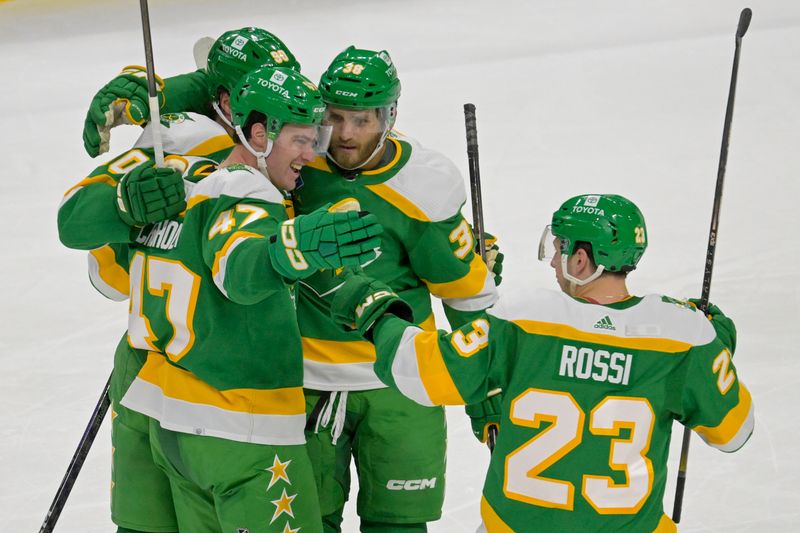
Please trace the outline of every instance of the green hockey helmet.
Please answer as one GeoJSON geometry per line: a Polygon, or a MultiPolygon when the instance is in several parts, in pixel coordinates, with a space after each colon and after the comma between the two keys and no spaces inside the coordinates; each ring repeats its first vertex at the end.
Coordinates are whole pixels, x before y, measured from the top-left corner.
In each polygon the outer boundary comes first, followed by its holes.
{"type": "Polygon", "coordinates": [[[206,71],[209,77],[209,95],[217,112],[227,121],[227,119],[218,108],[217,101],[220,89],[230,92],[243,75],[252,70],[263,66],[282,67],[300,71],[300,65],[286,46],[277,36],[260,28],[247,27],[223,33],[213,44],[207,56],[206,71]]]}
{"type": "Polygon", "coordinates": [[[569,280],[582,285],[598,277],[603,272],[628,272],[634,270],[647,246],[647,237],[645,221],[641,212],[633,202],[619,195],[597,194],[575,196],[569,199],[553,214],[551,224],[545,228],[539,247],[539,259],[545,259],[549,255],[545,251],[549,243],[554,237],[559,239],[561,249],[553,252],[560,253],[564,265],[563,274],[569,280]],[[586,280],[576,280],[566,272],[566,261],[575,251],[579,242],[591,243],[593,260],[598,267],[596,272],[586,280]]]}
{"type": "Polygon", "coordinates": [[[267,156],[271,150],[272,144],[285,124],[292,124],[312,126],[316,127],[316,150],[321,153],[325,152],[330,136],[330,127],[321,126],[325,111],[325,106],[320,93],[316,86],[307,78],[295,70],[282,67],[263,67],[252,71],[241,78],[231,93],[232,122],[237,135],[248,150],[259,158],[267,156]],[[249,143],[243,130],[254,112],[259,112],[266,116],[265,126],[268,136],[268,145],[265,152],[255,152],[249,143]]]}
{"type": "Polygon", "coordinates": [[[388,52],[360,49],[350,46],[336,57],[322,76],[320,82],[320,90],[326,104],[349,109],[367,109],[387,107],[396,104],[401,92],[401,86],[396,69],[388,52]]]}

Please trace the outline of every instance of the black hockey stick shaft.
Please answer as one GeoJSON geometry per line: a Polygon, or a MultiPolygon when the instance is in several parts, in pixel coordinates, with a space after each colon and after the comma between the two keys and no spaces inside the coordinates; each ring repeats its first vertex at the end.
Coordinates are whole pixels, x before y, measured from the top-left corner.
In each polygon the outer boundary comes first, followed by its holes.
{"type": "Polygon", "coordinates": [[[160,131],[160,109],[156,87],[156,78],[153,57],[153,53],[148,4],[147,0],[140,0],[140,8],[141,14],[147,78],[149,100],[150,118],[152,124],[153,146],[155,154],[156,166],[160,167],[164,167],[164,159],[163,146],[160,131]]]}
{"type": "MultiPolygon", "coordinates": [[[[735,98],[739,62],[742,39],[749,27],[753,12],[747,7],[741,12],[736,33],[734,57],[724,124],[711,222],[710,226],[702,289],[700,301],[698,308],[705,314],[708,310],[709,298],[715,255],[724,181],[735,98]]],[[[685,487],[691,431],[688,427],[684,428],[672,519],[675,523],[679,523],[681,519],[683,498],[685,487]]]]}
{"type": "Polygon", "coordinates": [[[110,405],[109,392],[111,377],[110,375],[97,403],[87,426],[58,489],[40,529],[40,533],[48,533],[52,532],[61,513],[100,427],[110,405]]]}
{"type": "MultiPolygon", "coordinates": [[[[466,103],[464,107],[466,136],[472,206],[473,228],[478,244],[478,249],[482,258],[486,260],[485,240],[479,162],[479,154],[477,136],[476,111],[474,103],[466,103]]],[[[497,433],[496,426],[490,425],[487,437],[487,445],[492,452],[496,444],[497,433]]]]}

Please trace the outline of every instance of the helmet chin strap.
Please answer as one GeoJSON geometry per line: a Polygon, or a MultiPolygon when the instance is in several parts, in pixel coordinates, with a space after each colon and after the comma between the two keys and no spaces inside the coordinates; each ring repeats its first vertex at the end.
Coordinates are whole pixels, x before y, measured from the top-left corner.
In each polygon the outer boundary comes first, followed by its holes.
{"type": "Polygon", "coordinates": [[[595,280],[600,277],[604,271],[603,265],[598,265],[595,271],[591,275],[584,279],[579,279],[569,273],[567,264],[569,257],[568,255],[561,253],[561,259],[562,275],[570,284],[570,293],[573,297],[578,286],[583,286],[595,280]]]}
{"type": "Polygon", "coordinates": [[[231,122],[226,116],[220,107],[217,101],[212,102],[213,108],[217,114],[228,127],[234,128],[231,122]]]}
{"type": "Polygon", "coordinates": [[[386,125],[380,139],[371,154],[363,161],[352,167],[341,165],[332,154],[330,147],[326,153],[328,157],[336,163],[342,170],[355,170],[360,168],[374,157],[384,145],[385,141],[393,126],[396,116],[396,103],[386,112],[390,115],[386,118],[386,125]]]}
{"type": "Polygon", "coordinates": [[[259,170],[268,179],[270,179],[266,164],[266,159],[271,152],[273,145],[273,141],[268,136],[266,150],[262,152],[256,151],[246,139],[241,127],[237,125],[235,128],[236,133],[243,145],[249,152],[257,158],[257,166],[259,170]]]}

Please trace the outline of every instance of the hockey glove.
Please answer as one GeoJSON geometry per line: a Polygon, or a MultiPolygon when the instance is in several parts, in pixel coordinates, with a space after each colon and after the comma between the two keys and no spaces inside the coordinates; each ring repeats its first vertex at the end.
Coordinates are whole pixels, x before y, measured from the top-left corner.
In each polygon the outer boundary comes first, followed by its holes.
{"type": "Polygon", "coordinates": [[[346,271],[343,275],[345,282],[335,293],[331,307],[331,316],[334,322],[350,330],[355,329],[367,340],[372,341],[372,328],[378,320],[386,314],[392,314],[410,322],[414,321],[411,307],[403,300],[386,284],[360,273],[346,271]]]}
{"type": "Polygon", "coordinates": [[[186,208],[184,180],[181,172],[169,167],[158,168],[144,164],[138,166],[122,177],[117,186],[116,206],[120,217],[124,222],[132,226],[142,226],[173,217],[186,208]]]}
{"type": "MultiPolygon", "coordinates": [[[[716,306],[709,302],[707,312],[707,317],[711,322],[716,332],[718,338],[733,356],[736,348],[736,327],[733,321],[728,317],[716,306]]],[[[695,307],[699,307],[700,299],[688,299],[688,303],[695,307]]]]}
{"type": "Polygon", "coordinates": [[[467,405],[465,407],[465,411],[470,418],[473,434],[481,442],[486,444],[490,427],[494,427],[495,431],[499,431],[501,415],[501,410],[502,396],[498,393],[489,397],[480,403],[467,405]]]}
{"type": "MultiPolygon", "coordinates": [[[[504,254],[500,253],[497,243],[497,238],[485,231],[484,234],[485,261],[489,270],[493,277],[496,286],[499,286],[502,281],[502,275],[504,254]]],[[[474,252],[479,255],[482,255],[476,238],[474,252]]]]}
{"type": "MultiPolygon", "coordinates": [[[[99,90],[92,100],[85,121],[83,133],[84,148],[92,158],[108,151],[109,147],[111,129],[119,125],[128,124],[140,125],[149,120],[148,89],[145,68],[138,66],[126,66],[120,74],[99,90]]],[[[164,82],[160,77],[156,76],[157,88],[163,90],[164,82]]],[[[163,106],[163,92],[158,92],[160,106],[163,106]]]]}
{"type": "Polygon", "coordinates": [[[334,269],[346,266],[358,266],[375,258],[380,244],[379,235],[384,231],[374,215],[363,212],[328,212],[326,205],[313,212],[282,222],[278,235],[272,237],[269,251],[272,264],[276,271],[288,279],[303,279],[322,269],[334,269]]]}

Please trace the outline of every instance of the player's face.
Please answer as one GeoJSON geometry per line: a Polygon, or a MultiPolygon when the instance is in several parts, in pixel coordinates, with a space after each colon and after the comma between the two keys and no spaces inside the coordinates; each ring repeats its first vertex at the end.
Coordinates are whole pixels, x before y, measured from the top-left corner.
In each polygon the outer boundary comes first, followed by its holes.
{"type": "Polygon", "coordinates": [[[329,151],[335,162],[344,168],[352,169],[366,166],[370,159],[377,159],[378,155],[371,157],[383,134],[385,125],[379,117],[379,111],[374,109],[366,110],[351,110],[334,107],[328,107],[324,123],[331,125],[333,129],[329,151]]]}
{"type": "Polygon", "coordinates": [[[274,142],[272,150],[266,160],[269,176],[274,185],[283,190],[290,191],[294,189],[302,167],[316,157],[315,149],[317,138],[317,128],[310,126],[304,126],[288,124],[283,126],[279,135],[274,142]]]}

